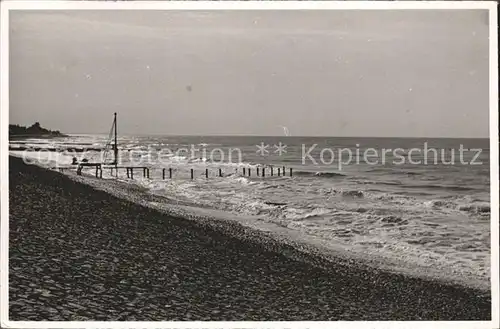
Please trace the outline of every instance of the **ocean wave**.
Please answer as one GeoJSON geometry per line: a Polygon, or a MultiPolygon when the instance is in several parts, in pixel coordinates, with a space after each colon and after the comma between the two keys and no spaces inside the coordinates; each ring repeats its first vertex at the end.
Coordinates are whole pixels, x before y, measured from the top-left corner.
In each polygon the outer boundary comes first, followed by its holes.
{"type": "MultiPolygon", "coordinates": [[[[260,168],[264,166],[262,165],[263,164],[248,162],[228,162],[223,164],[223,165],[233,167],[244,168],[248,169],[249,168],[255,168],[259,167],[260,168]]],[[[266,167],[267,169],[267,165],[263,167],[266,167]]]]}
{"type": "Polygon", "coordinates": [[[407,224],[408,222],[409,221],[405,220],[399,216],[391,215],[383,217],[379,220],[383,223],[389,224],[400,225],[407,224]]]}
{"type": "Polygon", "coordinates": [[[483,202],[479,202],[463,203],[458,200],[431,200],[426,202],[425,201],[425,205],[429,207],[434,209],[443,208],[461,211],[466,212],[472,214],[490,214],[491,208],[489,204],[483,202]]]}
{"type": "Polygon", "coordinates": [[[192,158],[188,159],[188,162],[191,163],[203,163],[210,162],[209,159],[203,157],[201,158],[192,158]]]}
{"type": "Polygon", "coordinates": [[[283,211],[283,215],[285,219],[296,220],[301,220],[310,218],[315,217],[323,216],[331,213],[333,211],[332,210],[324,208],[315,208],[311,210],[309,209],[287,208],[286,207],[283,211]]]}
{"type": "Polygon", "coordinates": [[[446,200],[431,200],[424,203],[427,207],[434,208],[446,208],[453,209],[457,207],[457,203],[452,201],[446,200]]]}
{"type": "Polygon", "coordinates": [[[334,188],[329,188],[327,189],[321,189],[319,190],[321,194],[325,195],[330,194],[336,194],[347,197],[357,197],[361,198],[365,196],[365,194],[363,191],[359,190],[342,189],[338,190],[334,188]]]}
{"type": "Polygon", "coordinates": [[[380,185],[393,186],[397,186],[403,189],[419,189],[436,190],[457,191],[455,192],[464,191],[474,191],[478,189],[469,186],[453,185],[428,184],[407,184],[403,182],[397,180],[393,181],[383,181],[361,180],[353,180],[353,182],[364,185],[380,185]]]}
{"type": "Polygon", "coordinates": [[[363,191],[357,190],[346,190],[341,192],[342,196],[355,197],[360,198],[364,197],[365,193],[364,195],[363,191]]]}
{"type": "Polygon", "coordinates": [[[424,196],[424,197],[428,196],[432,196],[433,194],[431,193],[419,191],[402,191],[398,192],[392,192],[397,195],[407,196],[411,196],[415,197],[424,196]]]}
{"type": "Polygon", "coordinates": [[[363,180],[354,180],[351,182],[363,185],[377,185],[396,186],[402,186],[403,184],[402,182],[395,180],[397,181],[381,181],[363,180]]]}
{"type": "Polygon", "coordinates": [[[265,204],[275,206],[285,206],[288,205],[284,202],[278,202],[268,201],[264,201],[265,204]]]}
{"type": "Polygon", "coordinates": [[[234,179],[233,180],[243,185],[246,185],[257,184],[257,182],[253,182],[249,179],[245,177],[237,176],[230,176],[234,179]]]}
{"type": "Polygon", "coordinates": [[[407,171],[400,171],[402,172],[398,172],[396,173],[403,174],[413,176],[419,176],[425,174],[421,172],[407,171]]]}
{"type": "Polygon", "coordinates": [[[475,188],[463,186],[455,185],[444,185],[432,184],[416,185],[402,184],[401,187],[406,188],[412,188],[419,189],[417,188],[424,189],[436,189],[440,190],[459,191],[471,191],[476,190],[475,188]]]}
{"type": "Polygon", "coordinates": [[[366,170],[365,172],[392,172],[393,170],[392,168],[384,167],[379,167],[375,168],[371,168],[366,170]]]}
{"type": "Polygon", "coordinates": [[[486,204],[464,204],[466,205],[462,205],[458,206],[458,210],[466,212],[476,214],[481,214],[490,213],[491,209],[490,210],[490,205],[486,204]]]}
{"type": "Polygon", "coordinates": [[[341,173],[331,172],[320,172],[302,171],[297,171],[293,174],[299,176],[322,177],[327,178],[340,177],[346,177],[347,175],[341,173]]]}
{"type": "Polygon", "coordinates": [[[272,184],[274,185],[266,184],[262,184],[259,188],[260,190],[277,189],[283,188],[286,186],[283,184],[272,184]]]}
{"type": "Polygon", "coordinates": [[[418,176],[426,174],[424,173],[415,171],[403,170],[397,170],[393,168],[387,167],[389,168],[383,167],[381,168],[374,168],[366,170],[365,172],[380,172],[389,173],[392,175],[399,175],[418,176]]]}
{"type": "Polygon", "coordinates": [[[166,158],[168,158],[173,161],[178,162],[187,162],[189,160],[188,158],[184,156],[180,156],[171,154],[166,154],[161,157],[166,158]]]}
{"type": "Polygon", "coordinates": [[[384,193],[380,194],[376,194],[370,197],[376,200],[385,201],[398,201],[401,203],[409,202],[414,203],[415,199],[414,197],[389,193],[384,193]]]}

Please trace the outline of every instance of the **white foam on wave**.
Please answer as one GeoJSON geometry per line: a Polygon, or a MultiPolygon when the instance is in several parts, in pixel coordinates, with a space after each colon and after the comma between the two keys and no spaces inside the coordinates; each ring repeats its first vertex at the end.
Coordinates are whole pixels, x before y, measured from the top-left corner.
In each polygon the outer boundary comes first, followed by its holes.
{"type": "Polygon", "coordinates": [[[314,208],[313,210],[305,209],[290,208],[286,208],[283,214],[284,218],[294,220],[302,220],[307,219],[311,217],[320,216],[326,215],[332,213],[332,209],[320,208],[314,208]]]}
{"type": "Polygon", "coordinates": [[[235,176],[231,176],[231,180],[242,185],[248,186],[247,185],[257,184],[257,182],[252,181],[248,178],[247,177],[235,176]]]}
{"type": "Polygon", "coordinates": [[[164,155],[165,158],[169,158],[172,162],[187,162],[188,160],[188,158],[184,156],[172,155],[164,155]]]}
{"type": "Polygon", "coordinates": [[[206,158],[191,158],[193,159],[189,159],[190,164],[191,163],[202,162],[204,163],[208,161],[208,159],[206,158]]]}

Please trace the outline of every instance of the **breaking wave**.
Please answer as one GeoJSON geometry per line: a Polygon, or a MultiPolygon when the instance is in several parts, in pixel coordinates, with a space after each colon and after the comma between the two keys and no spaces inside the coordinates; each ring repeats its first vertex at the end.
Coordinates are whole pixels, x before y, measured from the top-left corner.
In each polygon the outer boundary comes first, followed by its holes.
{"type": "Polygon", "coordinates": [[[296,171],[293,175],[302,176],[312,177],[329,178],[342,177],[346,177],[347,175],[341,173],[331,172],[320,172],[302,171],[296,171]]]}

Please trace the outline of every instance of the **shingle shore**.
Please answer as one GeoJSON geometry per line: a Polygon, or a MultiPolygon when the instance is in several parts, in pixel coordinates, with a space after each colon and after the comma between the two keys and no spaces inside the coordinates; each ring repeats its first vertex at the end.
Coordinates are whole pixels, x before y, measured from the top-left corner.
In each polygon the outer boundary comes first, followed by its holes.
{"type": "Polygon", "coordinates": [[[10,320],[94,320],[107,321],[231,320],[490,320],[490,296],[472,289],[334,263],[329,264],[326,269],[288,258],[252,240],[237,239],[212,228],[181,218],[174,218],[73,181],[61,174],[25,164],[19,159],[10,157],[9,308],[10,320]]]}

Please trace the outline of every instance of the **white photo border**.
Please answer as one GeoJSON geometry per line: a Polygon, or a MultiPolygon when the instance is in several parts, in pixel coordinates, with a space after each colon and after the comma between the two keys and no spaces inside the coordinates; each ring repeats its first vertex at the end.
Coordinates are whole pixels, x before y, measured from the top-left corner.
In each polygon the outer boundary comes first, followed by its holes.
{"type": "Polygon", "coordinates": [[[0,64],[0,177],[1,191],[0,254],[1,258],[0,269],[0,327],[5,328],[226,328],[322,328],[326,327],[345,328],[417,328],[423,327],[444,329],[449,328],[499,328],[499,192],[498,83],[498,56],[497,3],[493,1],[241,1],[126,1],[122,2],[108,1],[1,1],[0,6],[0,64]],[[116,321],[9,321],[8,316],[8,260],[9,204],[8,133],[9,111],[9,12],[13,10],[119,10],[303,10],[355,10],[448,9],[461,10],[484,9],[489,11],[489,38],[490,134],[491,248],[491,277],[492,317],[490,321],[340,321],[333,322],[317,321],[218,321],[208,322],[196,321],[186,322],[163,321],[159,322],[151,321],[124,322],[116,321]]]}

